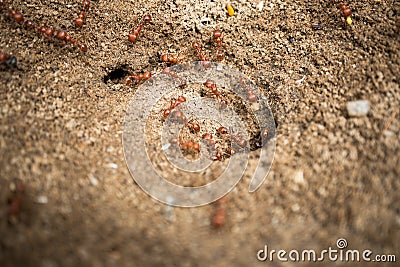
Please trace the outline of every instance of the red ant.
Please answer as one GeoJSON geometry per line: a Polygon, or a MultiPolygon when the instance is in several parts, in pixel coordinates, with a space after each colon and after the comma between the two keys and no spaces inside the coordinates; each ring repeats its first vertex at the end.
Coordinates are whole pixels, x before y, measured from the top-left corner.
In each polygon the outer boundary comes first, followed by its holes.
{"type": "Polygon", "coordinates": [[[86,17],[86,13],[89,9],[90,5],[90,1],[88,0],[83,0],[82,5],[82,9],[78,16],[78,17],[75,21],[75,25],[78,27],[82,27],[84,23],[84,21],[86,17]]]}
{"type": "Polygon", "coordinates": [[[231,135],[231,138],[242,148],[244,148],[246,146],[247,142],[246,140],[242,138],[235,135],[231,135]]]}
{"type": "Polygon", "coordinates": [[[222,150],[218,146],[216,149],[215,144],[216,144],[214,140],[213,141],[213,136],[209,133],[205,133],[204,135],[203,133],[202,139],[203,139],[207,141],[209,146],[210,146],[211,151],[215,151],[215,155],[211,157],[211,160],[216,161],[222,161],[223,159],[223,154],[224,154],[222,150]]]}
{"type": "Polygon", "coordinates": [[[172,56],[167,54],[163,54],[160,59],[162,60],[160,61],[170,64],[177,64],[179,62],[178,58],[176,58],[172,56]]]}
{"type": "Polygon", "coordinates": [[[10,219],[10,220],[15,221],[14,222],[18,220],[20,215],[22,203],[23,201],[23,196],[25,192],[26,188],[25,184],[21,181],[20,180],[16,180],[16,181],[12,183],[13,188],[11,190],[13,195],[9,197],[8,202],[8,215],[10,219]]]}
{"type": "Polygon", "coordinates": [[[17,63],[17,58],[14,56],[9,55],[5,53],[0,52],[0,64],[6,67],[7,68],[15,68],[17,63]]]}
{"type": "Polygon", "coordinates": [[[350,8],[343,3],[339,3],[338,6],[338,7],[342,12],[343,16],[346,18],[352,15],[352,12],[350,8]]]}
{"type": "Polygon", "coordinates": [[[228,130],[224,127],[222,126],[218,128],[218,132],[221,134],[227,134],[228,132],[228,130]]]}
{"type": "Polygon", "coordinates": [[[241,85],[245,87],[244,90],[246,90],[248,100],[253,103],[256,102],[257,102],[258,99],[256,95],[250,90],[246,84],[246,82],[244,78],[243,77],[239,79],[241,80],[239,81],[241,85]]]}
{"type": "Polygon", "coordinates": [[[219,148],[216,148],[216,154],[210,158],[214,161],[222,161],[223,159],[223,154],[224,154],[221,148],[217,147],[219,148]]]}
{"type": "Polygon", "coordinates": [[[187,121],[187,119],[183,112],[179,111],[175,111],[173,114],[174,118],[175,118],[182,121],[182,122],[186,123],[187,121]]]}
{"type": "Polygon", "coordinates": [[[215,145],[215,141],[213,140],[213,136],[209,133],[205,133],[204,135],[203,133],[202,139],[206,140],[209,144],[210,146],[214,146],[215,145]]]}
{"type": "Polygon", "coordinates": [[[128,85],[132,84],[133,82],[136,83],[140,81],[144,81],[150,79],[151,77],[151,73],[146,71],[145,72],[137,75],[133,75],[126,77],[125,82],[128,85]]]}
{"type": "MultiPolygon", "coordinates": [[[[223,155],[225,154],[220,147],[215,148],[215,141],[213,140],[213,136],[209,133],[205,133],[204,135],[203,133],[202,139],[206,140],[212,151],[215,151],[215,155],[211,157],[211,160],[216,161],[222,161],[223,159],[223,155]]],[[[218,130],[219,133],[224,134],[228,133],[228,130],[224,127],[219,127],[218,130]]],[[[227,148],[227,153],[230,155],[237,153],[230,147],[227,148]]]]}
{"type": "Polygon", "coordinates": [[[192,132],[198,133],[200,131],[200,127],[199,123],[198,123],[192,119],[187,123],[187,124],[189,128],[192,132]]]}
{"type": "Polygon", "coordinates": [[[247,92],[247,96],[249,101],[253,103],[257,101],[257,97],[252,91],[248,90],[245,92],[247,92]]]}
{"type": "Polygon", "coordinates": [[[222,50],[222,46],[223,36],[222,32],[219,30],[215,30],[213,36],[217,46],[217,59],[218,61],[222,61],[223,60],[225,56],[222,50]]]}
{"type": "Polygon", "coordinates": [[[186,98],[184,96],[180,96],[175,100],[174,101],[171,99],[170,107],[165,110],[164,111],[163,115],[164,119],[169,118],[167,117],[171,114],[172,110],[182,103],[186,101],[186,98]]]}
{"type": "Polygon", "coordinates": [[[185,142],[180,144],[181,149],[189,151],[192,151],[196,153],[200,152],[200,144],[196,142],[191,141],[189,142],[185,142]]]}
{"type": "Polygon", "coordinates": [[[168,67],[163,70],[163,73],[168,75],[174,78],[175,79],[180,81],[180,85],[178,86],[182,87],[186,86],[186,79],[183,77],[179,77],[176,72],[173,71],[168,67]]]}
{"type": "MultiPolygon", "coordinates": [[[[350,25],[352,24],[352,20],[351,18],[352,12],[351,10],[345,3],[341,2],[336,6],[341,10],[343,17],[346,18],[346,22],[350,25]]],[[[340,2],[336,0],[331,0],[331,2],[336,3],[340,2]]]]}
{"type": "Polygon", "coordinates": [[[81,43],[77,40],[76,40],[69,36],[64,30],[56,31],[51,27],[39,27],[31,21],[24,18],[24,16],[19,12],[8,7],[6,1],[4,1],[0,0],[4,7],[8,9],[8,12],[13,19],[18,23],[23,25],[24,27],[29,29],[30,28],[34,29],[38,32],[49,37],[61,40],[66,42],[79,49],[84,52],[86,52],[88,48],[85,44],[81,43]]]}
{"type": "Polygon", "coordinates": [[[232,147],[228,147],[227,150],[228,154],[233,155],[236,153],[234,149],[232,147]]]}
{"type": "Polygon", "coordinates": [[[214,94],[215,96],[222,106],[226,106],[227,105],[227,101],[224,97],[222,93],[217,89],[216,84],[213,80],[208,79],[204,84],[208,89],[211,89],[211,92],[208,92],[214,94]]]}
{"type": "Polygon", "coordinates": [[[134,43],[136,42],[139,34],[142,29],[143,26],[151,21],[151,15],[149,14],[147,14],[143,16],[141,20],[135,28],[128,36],[128,41],[134,43]]]}
{"type": "Polygon", "coordinates": [[[202,47],[201,43],[197,42],[193,42],[192,45],[193,48],[196,49],[197,53],[197,55],[201,61],[205,61],[207,60],[203,53],[203,48],[202,50],[203,46],[202,47]]]}
{"type": "Polygon", "coordinates": [[[217,201],[217,207],[214,215],[212,219],[212,224],[215,228],[219,228],[224,225],[225,221],[226,212],[225,211],[225,201],[223,198],[217,201]]]}

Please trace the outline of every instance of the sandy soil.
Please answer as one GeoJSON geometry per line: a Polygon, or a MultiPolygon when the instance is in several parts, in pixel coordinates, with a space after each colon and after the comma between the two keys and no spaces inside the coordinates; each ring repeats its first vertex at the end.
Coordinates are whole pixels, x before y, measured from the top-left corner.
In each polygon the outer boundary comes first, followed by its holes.
{"type": "MultiPolygon", "coordinates": [[[[261,10],[258,0],[231,2],[237,13],[232,17],[228,16],[224,3],[213,1],[201,3],[194,1],[92,1],[85,25],[81,30],[72,25],[81,8],[81,1],[62,1],[14,0],[11,5],[36,23],[64,29],[89,47],[86,53],[23,28],[10,18],[4,9],[0,14],[0,51],[17,56],[17,69],[1,68],[0,73],[0,266],[246,266],[267,265],[257,261],[256,253],[266,245],[273,249],[321,249],[336,248],[337,238],[345,238],[350,249],[370,249],[376,254],[395,254],[400,262],[400,138],[399,106],[400,98],[400,2],[389,0],[348,1],[353,11],[353,25],[347,25],[339,10],[330,1],[278,0],[265,1],[261,10]],[[247,75],[265,92],[277,123],[277,144],[274,162],[265,183],[253,194],[248,194],[249,175],[227,196],[225,206],[226,216],[224,225],[216,230],[210,222],[216,211],[216,204],[195,208],[171,208],[152,199],[135,184],[125,164],[121,139],[125,112],[137,86],[127,86],[121,82],[128,71],[157,73],[167,66],[158,59],[164,53],[179,55],[189,61],[198,60],[190,42],[201,41],[207,56],[214,58],[215,48],[211,36],[216,27],[224,32],[225,58],[223,62],[247,75]],[[346,102],[360,99],[370,100],[371,108],[367,116],[357,117],[348,116],[346,102]],[[153,16],[151,23],[145,26],[136,44],[127,42],[127,35],[146,12],[153,16]],[[13,218],[8,212],[16,193],[12,192],[18,180],[26,185],[20,210],[13,218]],[[319,23],[320,29],[312,28],[319,23]]],[[[282,265],[278,260],[268,265],[282,265]]],[[[371,263],[381,267],[391,264],[371,263]]]]}

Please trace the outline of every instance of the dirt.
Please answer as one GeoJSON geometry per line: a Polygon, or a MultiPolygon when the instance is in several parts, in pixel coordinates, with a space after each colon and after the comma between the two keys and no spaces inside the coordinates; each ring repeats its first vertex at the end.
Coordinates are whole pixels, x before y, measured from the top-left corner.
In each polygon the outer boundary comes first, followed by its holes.
{"type": "MultiPolygon", "coordinates": [[[[400,2],[389,0],[348,1],[354,23],[347,25],[338,8],[330,1],[284,0],[261,1],[231,1],[236,15],[229,17],[224,2],[209,1],[92,1],[84,27],[80,30],[72,24],[83,6],[80,1],[62,1],[14,0],[11,5],[35,23],[66,30],[72,37],[89,46],[86,53],[68,45],[23,28],[2,9],[0,15],[0,51],[17,57],[17,68],[2,67],[0,71],[0,170],[0,266],[248,266],[283,265],[280,261],[258,262],[256,253],[266,245],[271,249],[316,249],[337,248],[336,241],[345,237],[349,249],[371,249],[374,254],[395,254],[400,261],[400,156],[399,122],[400,82],[400,2]],[[271,170],[264,184],[254,193],[247,192],[251,174],[246,173],[243,180],[224,200],[225,217],[223,226],[216,228],[211,224],[218,205],[212,204],[197,208],[171,208],[149,197],[133,180],[125,163],[122,144],[123,121],[130,101],[139,85],[126,86],[123,82],[125,75],[147,71],[157,74],[167,66],[159,60],[162,54],[168,53],[190,62],[199,59],[190,44],[196,40],[203,44],[205,56],[214,61],[216,49],[211,35],[216,27],[224,33],[224,63],[250,77],[265,94],[276,121],[276,151],[271,170]],[[369,100],[371,108],[366,116],[350,117],[346,109],[347,101],[369,100]],[[152,14],[152,21],[144,26],[135,45],[128,42],[128,35],[146,12],[152,14]],[[26,187],[22,193],[14,188],[22,182],[26,187]]],[[[375,263],[370,266],[395,266],[395,263],[375,263]]],[[[326,260],[315,266],[334,264],[326,260]]]]}

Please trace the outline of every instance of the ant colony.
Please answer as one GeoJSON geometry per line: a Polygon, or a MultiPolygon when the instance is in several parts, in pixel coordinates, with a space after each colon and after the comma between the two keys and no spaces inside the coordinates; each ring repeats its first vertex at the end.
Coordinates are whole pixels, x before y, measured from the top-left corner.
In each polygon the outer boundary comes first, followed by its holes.
{"type": "MultiPolygon", "coordinates": [[[[129,149],[124,153],[132,155],[143,155],[139,150],[144,149],[149,159],[159,172],[178,173],[170,182],[186,186],[202,186],[216,179],[231,160],[237,157],[248,158],[251,151],[255,151],[257,157],[265,156],[272,161],[275,144],[275,123],[266,98],[252,81],[238,72],[225,65],[206,61],[201,52],[201,46],[194,44],[202,61],[171,66],[140,85],[128,109],[124,129],[131,137],[124,139],[124,147],[129,149]],[[145,138],[145,144],[140,140],[140,136],[145,138]]],[[[164,62],[170,62],[169,57],[165,56],[164,62]]],[[[216,39],[221,37],[217,31],[216,39]]]]}

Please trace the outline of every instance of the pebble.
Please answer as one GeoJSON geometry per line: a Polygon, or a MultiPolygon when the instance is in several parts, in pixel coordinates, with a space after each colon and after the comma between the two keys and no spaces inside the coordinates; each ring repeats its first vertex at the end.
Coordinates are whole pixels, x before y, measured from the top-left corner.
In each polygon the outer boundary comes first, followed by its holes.
{"type": "Polygon", "coordinates": [[[352,116],[364,116],[368,113],[370,108],[370,104],[368,100],[358,100],[356,101],[352,101],[347,103],[347,110],[349,115],[352,116]]]}
{"type": "Polygon", "coordinates": [[[46,204],[48,203],[48,199],[47,196],[41,195],[43,196],[39,196],[36,201],[36,203],[41,204],[46,204]]]}
{"type": "Polygon", "coordinates": [[[98,185],[99,182],[98,179],[91,174],[90,173],[88,177],[89,179],[91,184],[94,186],[98,185]]]}
{"type": "Polygon", "coordinates": [[[298,170],[300,171],[297,171],[294,177],[294,182],[298,184],[305,184],[304,175],[302,170],[298,170]]]}
{"type": "Polygon", "coordinates": [[[257,8],[260,13],[263,9],[264,5],[264,1],[260,1],[257,5],[257,8]]]}
{"type": "Polygon", "coordinates": [[[118,167],[119,166],[115,163],[110,163],[109,162],[108,167],[112,169],[117,169],[118,167]]]}
{"type": "Polygon", "coordinates": [[[292,205],[291,208],[293,212],[296,212],[300,210],[300,207],[298,203],[296,203],[292,205]]]}

